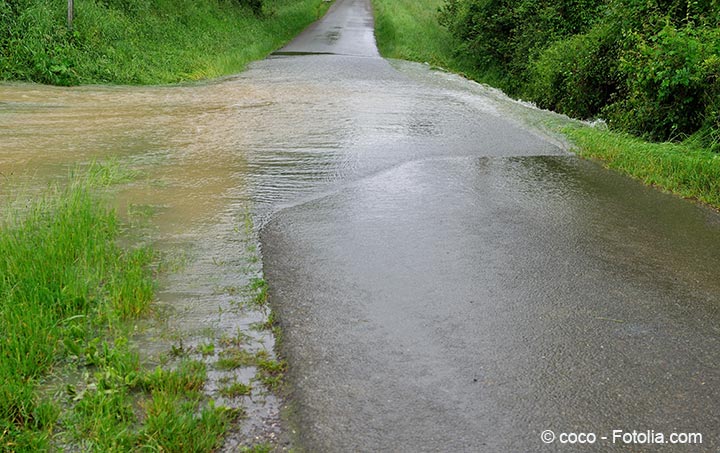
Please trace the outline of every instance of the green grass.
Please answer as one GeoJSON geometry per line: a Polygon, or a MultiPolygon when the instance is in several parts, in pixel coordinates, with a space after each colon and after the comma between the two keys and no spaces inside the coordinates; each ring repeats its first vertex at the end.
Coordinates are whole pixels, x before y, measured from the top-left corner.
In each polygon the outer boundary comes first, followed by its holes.
{"type": "Polygon", "coordinates": [[[245,288],[246,293],[250,296],[251,300],[249,301],[256,306],[262,307],[267,305],[268,295],[268,286],[267,282],[263,279],[258,277],[253,277],[245,288]]]}
{"type": "Polygon", "coordinates": [[[251,394],[252,388],[250,385],[239,382],[234,382],[222,387],[219,390],[220,395],[227,398],[231,398],[241,396],[246,396],[251,394]]]}
{"type": "Polygon", "coordinates": [[[583,157],[602,160],[607,167],[621,171],[646,183],[674,193],[685,198],[695,199],[720,209],[720,155],[711,151],[680,143],[652,143],[624,134],[584,127],[580,128],[567,128],[563,131],[577,147],[577,153],[583,157]]]}
{"type": "Polygon", "coordinates": [[[230,347],[220,352],[218,360],[215,363],[215,368],[219,370],[230,370],[255,365],[255,355],[240,347],[230,347]]]}
{"type": "Polygon", "coordinates": [[[375,31],[378,47],[383,57],[399,59],[431,64],[458,73],[471,76],[476,79],[480,77],[462,57],[454,53],[453,38],[447,30],[438,24],[438,9],[446,0],[372,0],[375,17],[375,31]]]}
{"type": "Polygon", "coordinates": [[[449,66],[452,59],[452,49],[449,44],[451,35],[437,24],[437,10],[443,4],[445,0],[428,0],[424,1],[402,0],[373,0],[375,16],[376,37],[381,54],[385,57],[432,63],[441,66],[449,66]]]}
{"type": "Polygon", "coordinates": [[[7,5],[0,7],[0,80],[22,80],[63,85],[96,83],[131,84],[160,84],[205,79],[238,72],[249,62],[262,58],[288,41],[326,10],[327,4],[319,0],[265,0],[262,14],[258,16],[235,0],[160,0],[149,2],[141,0],[76,1],[76,17],[72,33],[66,27],[66,2],[50,0],[29,0],[18,4],[18,13],[6,12],[7,5]]]}
{"type": "Polygon", "coordinates": [[[90,191],[96,180],[89,176],[74,180],[68,187],[55,189],[51,194],[32,202],[24,209],[10,209],[0,228],[0,337],[3,352],[0,356],[0,380],[4,383],[0,390],[0,445],[19,449],[43,446],[52,430],[56,413],[45,403],[39,401],[36,392],[38,381],[60,361],[76,353],[104,327],[137,315],[146,309],[153,296],[153,284],[145,269],[153,255],[146,249],[124,250],[115,245],[119,230],[117,219],[90,191]]]}
{"type": "Polygon", "coordinates": [[[263,383],[269,390],[277,390],[280,386],[287,371],[288,363],[284,360],[280,360],[280,361],[272,359],[267,352],[261,350],[256,353],[255,357],[257,369],[256,379],[263,383]]]}
{"type": "Polygon", "coordinates": [[[137,353],[127,338],[132,320],[146,313],[154,296],[153,275],[149,268],[156,255],[148,248],[129,249],[119,246],[122,230],[115,213],[107,208],[102,196],[109,184],[123,179],[112,165],[105,169],[93,166],[83,175],[73,177],[66,186],[53,188],[44,196],[31,201],[2,206],[5,216],[0,226],[0,379],[0,451],[42,451],[61,448],[96,451],[138,450],[177,451],[212,451],[221,445],[223,434],[240,412],[213,405],[202,392],[207,377],[204,363],[184,359],[172,369],[144,370],[137,353]],[[76,376],[53,384],[49,376],[76,376]]]}

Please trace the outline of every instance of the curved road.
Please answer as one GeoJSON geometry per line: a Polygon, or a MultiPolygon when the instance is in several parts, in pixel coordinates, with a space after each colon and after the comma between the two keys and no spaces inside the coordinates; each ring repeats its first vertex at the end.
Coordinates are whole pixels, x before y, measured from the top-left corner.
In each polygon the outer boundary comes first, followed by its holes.
{"type": "Polygon", "coordinates": [[[270,299],[284,330],[283,351],[290,363],[291,419],[300,449],[313,452],[440,451],[495,452],[564,451],[719,451],[720,424],[720,217],[714,212],[651,189],[571,155],[518,122],[502,115],[478,89],[461,93],[444,84],[442,75],[425,77],[397,69],[377,55],[371,10],[367,0],[337,0],[325,17],[273,57],[254,66],[245,77],[263,78],[277,87],[293,84],[294,102],[313,121],[310,132],[296,118],[286,117],[271,145],[259,143],[249,166],[256,170],[257,199],[268,206],[269,217],[261,232],[265,276],[270,284],[270,299]],[[544,430],[595,433],[595,445],[545,444],[540,438],[544,430]],[[686,446],[657,443],[661,433],[667,442],[671,433],[701,433],[703,443],[686,446]],[[613,439],[613,429],[628,433],[654,431],[644,445],[613,439]]]}

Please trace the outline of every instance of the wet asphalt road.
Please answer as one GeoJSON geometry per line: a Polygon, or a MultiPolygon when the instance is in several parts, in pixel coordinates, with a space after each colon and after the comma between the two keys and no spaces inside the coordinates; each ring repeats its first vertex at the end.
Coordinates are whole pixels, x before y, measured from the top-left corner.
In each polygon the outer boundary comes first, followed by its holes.
{"type": "Polygon", "coordinates": [[[292,83],[296,98],[311,131],[299,132],[298,118],[275,113],[279,131],[249,159],[254,172],[255,199],[266,206],[267,220],[261,232],[264,270],[284,333],[283,351],[289,362],[290,418],[298,447],[308,451],[463,451],[474,452],[585,451],[720,451],[720,216],[715,212],[659,192],[573,156],[495,108],[477,89],[455,90],[396,69],[378,56],[372,37],[372,16],[367,0],[337,0],[326,17],[274,57],[255,65],[243,77],[266,80],[279,90],[292,83]],[[702,433],[702,445],[613,442],[613,430],[659,434],[702,433]],[[544,444],[540,437],[543,431],[595,433],[595,445],[544,444]]]}

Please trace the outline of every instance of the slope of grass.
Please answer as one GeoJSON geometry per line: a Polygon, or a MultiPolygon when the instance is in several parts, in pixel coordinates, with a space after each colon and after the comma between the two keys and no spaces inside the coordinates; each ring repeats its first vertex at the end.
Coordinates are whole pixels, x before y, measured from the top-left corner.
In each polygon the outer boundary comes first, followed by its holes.
{"type": "Polygon", "coordinates": [[[438,8],[445,3],[444,0],[372,0],[375,19],[375,32],[378,48],[383,57],[426,63],[457,73],[480,82],[493,83],[493,75],[487,72],[480,74],[464,56],[455,52],[455,42],[448,30],[438,24],[438,8]]]}
{"type": "Polygon", "coordinates": [[[376,38],[380,52],[384,57],[426,62],[446,67],[452,59],[451,54],[452,48],[449,44],[450,34],[444,29],[437,26],[437,9],[443,4],[443,0],[412,1],[404,0],[374,0],[373,5],[375,13],[376,38]]]}
{"type": "Polygon", "coordinates": [[[629,135],[590,128],[567,128],[563,131],[578,147],[577,153],[584,157],[598,159],[604,162],[607,167],[619,170],[646,183],[677,194],[683,197],[699,200],[720,209],[720,155],[711,151],[686,144],[668,143],[650,143],[629,135]]]}
{"type": "Polygon", "coordinates": [[[261,15],[236,0],[159,0],[150,2],[138,0],[85,0],[76,2],[76,14],[73,31],[69,31],[66,25],[66,2],[50,0],[18,0],[13,9],[4,2],[0,7],[0,80],[19,80],[64,85],[96,83],[131,84],[160,84],[203,79],[239,72],[250,61],[262,58],[285,43],[324,12],[327,4],[320,0],[264,0],[261,15]]]}

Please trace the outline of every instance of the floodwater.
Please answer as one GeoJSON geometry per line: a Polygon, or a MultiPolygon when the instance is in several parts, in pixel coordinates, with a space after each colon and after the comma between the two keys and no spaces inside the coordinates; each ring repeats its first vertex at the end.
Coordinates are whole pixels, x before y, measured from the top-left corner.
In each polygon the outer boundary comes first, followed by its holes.
{"type": "MultiPolygon", "coordinates": [[[[273,338],[248,326],[265,318],[263,312],[237,308],[245,283],[264,272],[285,333],[283,352],[290,362],[291,416],[298,448],[314,451],[541,451],[541,431],[579,431],[611,436],[613,429],[702,432],[705,443],[686,451],[717,451],[720,421],[720,218],[715,212],[659,192],[570,155],[563,140],[542,127],[569,120],[511,101],[495,90],[422,65],[379,59],[372,37],[372,19],[367,0],[337,0],[326,18],[276,54],[233,77],[188,86],[55,88],[23,84],[0,84],[0,198],[35,190],[80,165],[109,160],[136,173],[132,180],[120,186],[116,202],[121,215],[141,228],[175,265],[161,283],[159,326],[145,326],[140,337],[149,360],[168,349],[228,340],[244,331],[252,349],[273,349],[273,338]]],[[[281,435],[278,400],[257,390],[251,398],[228,402],[248,405],[251,417],[226,445],[229,450],[254,437],[271,440],[281,435]]],[[[603,441],[587,450],[657,449],[603,441]]],[[[247,381],[255,371],[250,368],[231,378],[247,381]]],[[[209,390],[228,375],[214,373],[209,390]]]]}

